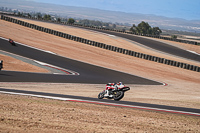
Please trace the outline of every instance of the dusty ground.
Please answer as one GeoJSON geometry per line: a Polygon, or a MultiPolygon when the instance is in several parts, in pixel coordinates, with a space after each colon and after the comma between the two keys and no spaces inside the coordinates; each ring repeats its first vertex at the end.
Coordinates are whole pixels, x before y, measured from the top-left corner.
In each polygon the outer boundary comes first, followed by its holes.
{"type": "MultiPolygon", "coordinates": [[[[16,41],[36,47],[54,52],[60,55],[70,58],[93,64],[100,66],[125,72],[170,84],[167,86],[151,86],[131,85],[131,90],[125,94],[124,100],[157,104],[169,105],[196,108],[200,108],[200,96],[199,81],[200,75],[199,73],[148,61],[97,48],[61,38],[7,22],[0,20],[0,36],[7,38],[11,38],[16,41]],[[124,65],[122,67],[119,63],[124,65]]],[[[199,120],[194,117],[188,116],[182,116],[170,114],[166,114],[128,109],[86,104],[72,103],[49,100],[49,104],[45,105],[45,99],[29,98],[10,96],[7,98],[9,104],[13,98],[18,99],[22,102],[24,102],[23,107],[24,108],[28,107],[29,100],[34,100],[38,101],[33,108],[34,117],[41,117],[52,119],[53,116],[41,115],[42,109],[44,114],[48,114],[47,107],[45,106],[50,106],[52,110],[60,110],[57,106],[64,107],[61,109],[65,110],[65,107],[74,109],[81,112],[77,113],[66,114],[66,118],[72,115],[78,116],[71,120],[73,124],[78,130],[69,127],[74,127],[65,122],[70,119],[57,119],[51,124],[51,128],[48,127],[48,121],[41,122],[44,130],[48,131],[47,129],[55,131],[57,125],[63,124],[62,128],[59,126],[60,131],[83,132],[109,132],[105,129],[110,129],[109,125],[107,127],[106,122],[98,120],[105,120],[104,117],[103,112],[113,116],[111,119],[117,119],[117,113],[110,113],[116,111],[102,111],[103,110],[119,110],[122,112],[130,112],[129,116],[132,122],[137,122],[136,126],[129,120],[125,121],[131,124],[127,127],[125,123],[120,131],[116,125],[111,132],[117,132],[117,130],[121,132],[146,132],[161,132],[159,131],[168,132],[179,132],[193,130],[190,132],[199,132],[199,120]],[[87,124],[86,127],[77,125],[84,121],[77,120],[81,118],[82,109],[85,115],[84,120],[87,124]],[[163,120],[165,124],[160,124],[158,127],[148,121],[158,121],[163,120]],[[102,113],[101,115],[93,115],[89,118],[87,118],[88,114],[95,114],[96,111],[102,113]],[[100,126],[96,126],[96,121],[100,121],[100,126]],[[61,103],[59,105],[51,104],[55,102],[61,103]],[[186,122],[185,127],[180,122],[186,122]],[[81,108],[85,106],[89,107],[87,109],[81,108]],[[44,106],[44,108],[39,109],[38,107],[44,106]],[[172,127],[173,123],[175,123],[174,129],[172,127]],[[70,108],[70,104],[75,105],[70,108]],[[90,125],[91,130],[87,128],[90,125]],[[99,108],[103,108],[100,112],[99,108]],[[194,124],[194,128],[190,127],[194,124]],[[66,107],[61,105],[66,104],[66,107]],[[41,114],[38,116],[37,112],[41,114]],[[170,119],[172,115],[174,118],[170,119]],[[62,121],[60,123],[56,120],[62,121]],[[93,120],[91,123],[90,119],[93,120]],[[139,128],[136,127],[140,125],[139,128]]],[[[35,23],[42,26],[62,31],[66,33],[101,42],[105,41],[104,43],[134,50],[139,52],[148,53],[162,57],[193,64],[200,66],[200,63],[174,57],[167,55],[141,47],[123,39],[102,34],[86,30],[78,30],[78,29],[65,26],[61,26],[32,21],[31,23],[35,23]]],[[[93,97],[97,97],[98,92],[104,89],[105,85],[71,84],[52,84],[42,83],[38,84],[34,83],[1,83],[0,87],[11,89],[30,90],[54,93],[77,95],[93,97]],[[75,87],[77,91],[73,91],[75,87]]],[[[5,123],[7,122],[3,120],[1,125],[5,125],[1,128],[6,131],[5,127],[9,125],[8,131],[19,130],[41,129],[41,127],[35,119],[29,120],[28,115],[23,119],[19,114],[23,113],[28,114],[28,110],[22,111],[16,107],[20,104],[16,102],[11,105],[16,105],[13,113],[11,106],[5,104],[3,105],[9,109],[4,108],[1,115],[6,112],[11,115],[4,118],[5,120],[10,119],[6,126],[5,123]],[[17,127],[15,122],[25,126],[17,127]],[[36,122],[37,126],[34,126],[34,122],[36,122]],[[30,124],[30,128],[26,125],[30,124]]],[[[173,45],[198,52],[200,51],[199,46],[181,44],[179,43],[173,43],[173,45]]],[[[58,113],[61,115],[67,113],[62,111],[58,113]]],[[[110,125],[117,124],[111,120],[110,125]]],[[[16,70],[13,66],[10,70],[16,70]]],[[[119,121],[125,119],[122,116],[119,121]]],[[[5,95],[0,96],[3,100],[5,95]]],[[[1,103],[6,102],[1,99],[1,103]]]]}
{"type": "Polygon", "coordinates": [[[52,133],[50,132],[88,133],[92,133],[96,132],[100,133],[104,132],[109,133],[115,133],[122,132],[126,133],[143,132],[158,132],[169,133],[180,132],[195,133],[200,132],[200,121],[198,117],[178,115],[166,113],[162,113],[146,111],[120,108],[116,107],[110,107],[98,105],[90,104],[61,101],[28,97],[22,96],[5,95],[0,94],[0,115],[0,132],[45,132],[52,133]]]}

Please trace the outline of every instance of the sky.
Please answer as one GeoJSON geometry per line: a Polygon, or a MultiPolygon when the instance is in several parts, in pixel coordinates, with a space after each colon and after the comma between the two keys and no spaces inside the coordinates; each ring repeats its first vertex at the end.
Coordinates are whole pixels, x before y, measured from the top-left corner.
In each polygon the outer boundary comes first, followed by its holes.
{"type": "Polygon", "coordinates": [[[84,7],[95,8],[104,10],[119,11],[130,13],[155,14],[154,15],[169,17],[172,18],[181,18],[189,20],[200,20],[200,0],[26,0],[28,1],[32,1],[39,2],[56,4],[61,5],[73,6],[84,7]]]}

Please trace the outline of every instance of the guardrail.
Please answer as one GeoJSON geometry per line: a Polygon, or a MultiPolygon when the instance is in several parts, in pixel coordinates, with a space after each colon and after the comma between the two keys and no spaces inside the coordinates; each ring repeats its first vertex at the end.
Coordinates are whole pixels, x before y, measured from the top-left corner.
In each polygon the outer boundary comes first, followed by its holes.
{"type": "Polygon", "coordinates": [[[98,42],[90,40],[75,36],[65,33],[54,30],[47,28],[35,25],[35,24],[28,23],[17,19],[12,18],[7,16],[1,15],[1,19],[6,21],[21,25],[27,27],[43,32],[57,36],[71,40],[79,42],[93,46],[101,48],[115,52],[121,53],[127,55],[128,55],[139,58],[164,64],[168,65],[185,69],[193,71],[200,72],[200,67],[198,66],[193,65],[181,62],[171,60],[154,56],[138,52],[113,46],[98,42]]]}

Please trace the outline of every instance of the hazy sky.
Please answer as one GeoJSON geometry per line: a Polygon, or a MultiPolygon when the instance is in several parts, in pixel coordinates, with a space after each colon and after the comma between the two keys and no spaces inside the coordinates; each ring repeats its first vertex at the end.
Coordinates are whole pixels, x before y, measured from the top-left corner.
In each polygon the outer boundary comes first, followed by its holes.
{"type": "Polygon", "coordinates": [[[101,9],[105,10],[120,11],[132,13],[152,14],[169,17],[174,18],[174,17],[178,18],[182,18],[190,20],[200,20],[200,0],[28,0],[31,1],[58,4],[62,5],[75,6],[87,7],[101,9]]]}

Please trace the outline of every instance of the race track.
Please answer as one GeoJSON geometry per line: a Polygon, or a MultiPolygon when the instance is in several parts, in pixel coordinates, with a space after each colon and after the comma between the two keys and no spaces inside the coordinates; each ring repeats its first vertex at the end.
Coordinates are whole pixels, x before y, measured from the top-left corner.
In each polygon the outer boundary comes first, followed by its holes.
{"type": "Polygon", "coordinates": [[[49,74],[29,73],[23,72],[1,71],[0,76],[0,82],[43,82],[64,83],[83,83],[100,84],[104,84],[110,82],[119,82],[119,81],[123,82],[127,84],[134,84],[155,85],[162,85],[162,83],[154,81],[140,77],[125,73],[97,66],[96,66],[78,61],[56,55],[28,47],[18,44],[16,45],[18,46],[12,46],[8,41],[1,39],[0,40],[0,48],[1,50],[16,54],[25,57],[42,62],[44,62],[62,68],[71,70],[76,72],[80,74],[78,75],[65,75],[49,74]]]}

